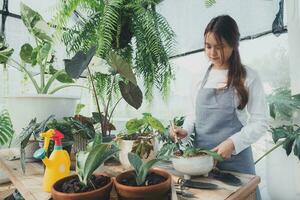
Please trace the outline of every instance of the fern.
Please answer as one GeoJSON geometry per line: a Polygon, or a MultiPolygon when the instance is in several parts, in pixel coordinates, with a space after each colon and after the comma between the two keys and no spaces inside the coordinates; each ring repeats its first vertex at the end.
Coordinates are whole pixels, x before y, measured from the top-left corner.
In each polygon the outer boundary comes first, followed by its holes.
{"type": "Polygon", "coordinates": [[[7,110],[3,110],[0,114],[0,145],[4,145],[10,141],[12,139],[14,131],[12,125],[9,115],[8,111],[7,110]]]}
{"type": "Polygon", "coordinates": [[[163,0],[112,0],[108,1],[86,0],[70,0],[66,5],[61,7],[58,14],[63,16],[56,16],[55,20],[61,19],[59,23],[64,22],[77,8],[84,12],[86,17],[80,17],[76,24],[63,34],[63,40],[67,47],[68,53],[73,53],[79,50],[87,50],[93,44],[97,43],[98,47],[97,51],[97,55],[105,59],[110,51],[115,51],[132,64],[135,73],[143,79],[146,91],[145,96],[151,101],[153,86],[157,87],[165,96],[168,92],[170,81],[173,77],[173,72],[169,61],[169,57],[173,52],[174,37],[175,35],[165,18],[155,11],[155,6],[163,0]]]}
{"type": "Polygon", "coordinates": [[[122,6],[123,0],[112,0],[105,6],[104,11],[102,18],[102,22],[100,26],[99,34],[101,35],[98,42],[99,43],[98,52],[100,56],[105,57],[109,50],[110,50],[114,36],[115,38],[118,27],[120,18],[120,11],[122,6]]]}
{"type": "Polygon", "coordinates": [[[216,0],[205,0],[205,5],[207,8],[213,6],[216,2],[216,0]]]}

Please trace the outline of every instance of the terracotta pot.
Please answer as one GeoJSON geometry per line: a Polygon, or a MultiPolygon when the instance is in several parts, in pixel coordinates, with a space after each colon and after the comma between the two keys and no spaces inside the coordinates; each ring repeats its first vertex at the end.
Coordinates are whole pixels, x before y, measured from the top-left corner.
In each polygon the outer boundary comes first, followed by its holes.
{"type": "Polygon", "coordinates": [[[130,186],[124,185],[120,183],[122,179],[132,177],[134,176],[134,171],[128,171],[121,174],[117,176],[114,180],[115,188],[120,200],[154,200],[152,199],[161,200],[165,200],[169,199],[168,196],[169,191],[170,193],[171,185],[171,175],[168,173],[164,171],[156,169],[153,169],[149,172],[153,172],[162,176],[166,178],[167,180],[158,184],[153,185],[149,186],[130,186]]]}
{"type": "Polygon", "coordinates": [[[98,199],[105,200],[109,200],[110,198],[110,193],[112,188],[113,182],[111,178],[110,181],[107,185],[106,185],[98,189],[92,191],[80,193],[66,193],[60,192],[56,189],[60,188],[65,181],[72,179],[78,175],[73,175],[71,176],[66,177],[62,179],[61,179],[54,184],[51,191],[53,200],[100,200],[98,199]]]}

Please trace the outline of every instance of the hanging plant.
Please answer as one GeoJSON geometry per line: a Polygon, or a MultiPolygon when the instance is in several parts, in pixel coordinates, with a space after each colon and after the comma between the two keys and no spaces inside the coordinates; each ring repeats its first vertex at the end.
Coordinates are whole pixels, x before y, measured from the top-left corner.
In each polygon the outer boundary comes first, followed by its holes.
{"type": "Polygon", "coordinates": [[[156,0],[152,1],[146,0],[112,0],[108,1],[88,0],[71,0],[67,1],[62,1],[57,14],[53,19],[54,23],[58,25],[58,33],[63,30],[62,28],[67,26],[70,17],[74,12],[79,18],[73,27],[68,27],[66,31],[63,31],[63,40],[69,52],[73,53],[79,50],[87,51],[92,45],[97,44],[97,51],[96,55],[106,60],[110,52],[114,51],[122,57],[131,67],[134,71],[135,75],[142,77],[144,81],[144,85],[146,89],[146,97],[151,100],[153,85],[160,89],[165,96],[168,92],[170,79],[174,78],[171,66],[169,62],[169,57],[172,53],[175,35],[165,18],[156,11],[156,6],[163,0],[156,0]]]}

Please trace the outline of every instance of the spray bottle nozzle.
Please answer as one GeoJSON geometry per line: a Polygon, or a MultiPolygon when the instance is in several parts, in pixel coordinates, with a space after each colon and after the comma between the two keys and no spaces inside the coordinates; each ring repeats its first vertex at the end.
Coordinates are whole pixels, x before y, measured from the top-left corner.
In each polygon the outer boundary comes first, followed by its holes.
{"type": "Polygon", "coordinates": [[[64,137],[64,135],[58,130],[54,129],[54,133],[52,137],[52,140],[56,141],[55,142],[55,146],[61,146],[61,144],[62,146],[61,141],[64,137]]]}

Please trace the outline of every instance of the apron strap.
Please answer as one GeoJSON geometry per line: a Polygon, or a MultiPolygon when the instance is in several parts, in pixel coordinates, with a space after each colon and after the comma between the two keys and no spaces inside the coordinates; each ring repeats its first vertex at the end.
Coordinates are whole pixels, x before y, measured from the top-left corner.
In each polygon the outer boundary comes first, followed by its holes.
{"type": "Polygon", "coordinates": [[[200,88],[202,89],[206,83],[208,79],[209,74],[212,68],[212,63],[207,70],[203,80],[201,84],[201,87],[200,88]]]}

